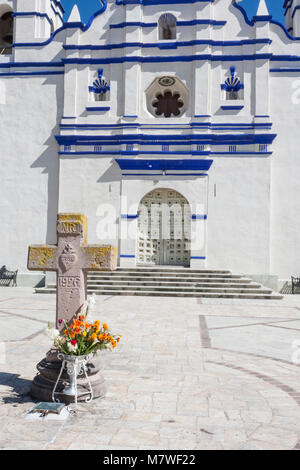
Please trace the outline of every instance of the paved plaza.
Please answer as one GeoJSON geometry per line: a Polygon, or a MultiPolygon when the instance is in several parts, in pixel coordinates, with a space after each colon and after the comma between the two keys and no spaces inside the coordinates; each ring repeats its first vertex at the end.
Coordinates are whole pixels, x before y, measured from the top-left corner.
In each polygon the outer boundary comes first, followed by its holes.
{"type": "Polygon", "coordinates": [[[107,323],[116,332],[124,335],[119,350],[103,355],[108,392],[106,398],[87,404],[80,404],[77,413],[59,421],[48,418],[32,420],[25,419],[26,412],[35,405],[29,394],[30,382],[36,372],[35,367],[52,343],[44,333],[48,321],[55,322],[55,295],[35,295],[30,288],[0,288],[0,330],[1,334],[0,377],[0,449],[190,449],[300,449],[300,368],[292,362],[293,343],[300,340],[300,296],[287,296],[281,301],[165,298],[102,296],[97,297],[94,316],[107,323]]]}

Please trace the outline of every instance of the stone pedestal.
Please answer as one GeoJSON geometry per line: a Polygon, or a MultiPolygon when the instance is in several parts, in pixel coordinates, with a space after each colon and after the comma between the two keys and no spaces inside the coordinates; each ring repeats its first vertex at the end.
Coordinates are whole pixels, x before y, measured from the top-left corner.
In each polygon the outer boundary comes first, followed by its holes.
{"type": "MultiPolygon", "coordinates": [[[[60,371],[62,363],[57,356],[57,350],[51,349],[43,360],[38,363],[37,367],[39,374],[36,375],[31,385],[31,396],[39,401],[52,402],[52,393],[60,371]]],[[[87,364],[87,372],[93,390],[94,398],[100,398],[105,396],[106,392],[106,386],[103,374],[103,363],[100,357],[96,357],[87,364]]],[[[78,377],[78,395],[85,393],[86,394],[78,397],[78,401],[81,402],[90,397],[88,384],[86,378],[78,377]]],[[[65,369],[58,384],[57,391],[61,392],[69,383],[67,372],[66,373],[65,369]]],[[[70,403],[74,402],[74,397],[68,396],[70,395],[58,394],[54,396],[63,403],[70,403]]]]}

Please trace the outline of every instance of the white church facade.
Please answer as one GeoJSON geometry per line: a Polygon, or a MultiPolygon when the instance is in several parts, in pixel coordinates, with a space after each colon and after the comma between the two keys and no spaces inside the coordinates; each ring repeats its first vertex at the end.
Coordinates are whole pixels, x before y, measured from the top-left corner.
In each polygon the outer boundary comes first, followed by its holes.
{"type": "Polygon", "coordinates": [[[89,243],[112,243],[118,247],[118,264],[123,267],[166,265],[230,270],[252,276],[285,279],[300,273],[300,0],[286,0],[286,29],[271,19],[264,0],[260,0],[256,16],[250,22],[238,2],[227,0],[100,0],[99,10],[85,26],[75,6],[67,23],[63,22],[63,7],[59,0],[8,0],[0,6],[0,150],[2,171],[0,188],[1,226],[0,264],[19,271],[19,285],[35,285],[41,277],[26,271],[28,244],[56,243],[56,217],[58,212],[76,212],[88,215],[89,243]]]}

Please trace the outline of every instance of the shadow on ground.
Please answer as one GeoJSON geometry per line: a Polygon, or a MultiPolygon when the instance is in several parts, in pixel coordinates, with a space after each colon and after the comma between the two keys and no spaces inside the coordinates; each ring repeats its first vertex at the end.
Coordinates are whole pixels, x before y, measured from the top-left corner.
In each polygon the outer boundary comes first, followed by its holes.
{"type": "Polygon", "coordinates": [[[30,390],[31,382],[30,380],[21,378],[20,375],[3,372],[0,372],[0,386],[3,385],[12,389],[6,392],[7,394],[6,396],[4,391],[1,394],[2,401],[6,404],[23,403],[30,402],[34,401],[30,395],[30,390]]]}

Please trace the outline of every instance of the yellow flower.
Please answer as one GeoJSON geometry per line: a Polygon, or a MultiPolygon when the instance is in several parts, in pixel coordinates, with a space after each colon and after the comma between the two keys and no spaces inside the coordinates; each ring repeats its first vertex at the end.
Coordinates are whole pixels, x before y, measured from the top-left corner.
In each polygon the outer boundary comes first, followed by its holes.
{"type": "Polygon", "coordinates": [[[87,336],[87,332],[85,331],[81,334],[85,337],[87,336]]]}

